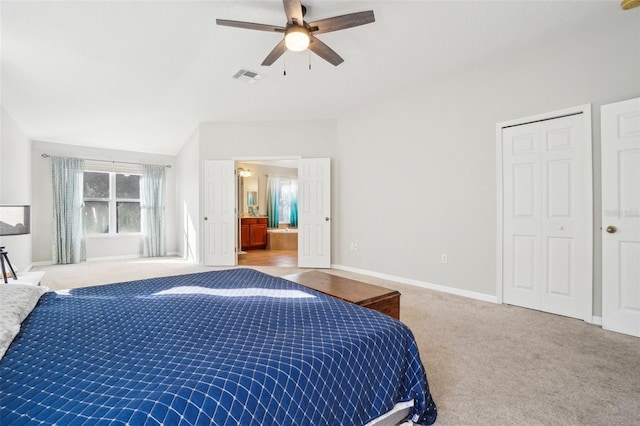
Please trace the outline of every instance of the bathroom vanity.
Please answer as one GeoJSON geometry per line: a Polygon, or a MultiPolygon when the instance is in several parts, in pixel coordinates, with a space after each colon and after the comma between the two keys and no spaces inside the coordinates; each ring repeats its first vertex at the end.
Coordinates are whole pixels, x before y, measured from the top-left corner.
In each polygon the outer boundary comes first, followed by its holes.
{"type": "Polygon", "coordinates": [[[241,230],[241,250],[264,249],[267,247],[267,216],[263,217],[242,217],[240,226],[241,230]]]}

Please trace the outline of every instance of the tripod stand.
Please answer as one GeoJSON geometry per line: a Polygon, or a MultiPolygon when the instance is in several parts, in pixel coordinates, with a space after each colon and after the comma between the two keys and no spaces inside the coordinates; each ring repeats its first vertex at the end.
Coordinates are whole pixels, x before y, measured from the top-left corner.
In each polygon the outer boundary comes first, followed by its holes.
{"type": "Polygon", "coordinates": [[[17,276],[10,262],[8,257],[8,253],[6,252],[5,247],[0,247],[0,261],[4,283],[8,283],[7,275],[6,273],[5,262],[6,262],[11,272],[11,274],[14,280],[17,280],[17,276]]]}

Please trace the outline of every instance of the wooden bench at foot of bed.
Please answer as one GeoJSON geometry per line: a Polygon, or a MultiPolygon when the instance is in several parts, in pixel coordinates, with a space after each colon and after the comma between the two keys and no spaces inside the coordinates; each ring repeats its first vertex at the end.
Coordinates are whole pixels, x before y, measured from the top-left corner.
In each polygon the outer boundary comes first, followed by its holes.
{"type": "Polygon", "coordinates": [[[338,276],[318,271],[310,271],[281,277],[337,298],[365,307],[381,312],[391,317],[399,320],[400,316],[400,293],[397,291],[338,276]]]}

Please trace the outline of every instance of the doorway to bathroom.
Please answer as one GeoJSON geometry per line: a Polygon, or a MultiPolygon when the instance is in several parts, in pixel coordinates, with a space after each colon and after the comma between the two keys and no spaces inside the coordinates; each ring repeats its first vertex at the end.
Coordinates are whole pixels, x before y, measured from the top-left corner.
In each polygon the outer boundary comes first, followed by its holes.
{"type": "Polygon", "coordinates": [[[298,267],[298,159],[237,160],[238,181],[237,202],[238,208],[238,266],[265,266],[298,267]]]}
{"type": "MultiPolygon", "coordinates": [[[[204,264],[208,266],[234,266],[238,264],[238,251],[241,245],[243,226],[241,214],[245,215],[244,210],[239,209],[239,193],[245,195],[245,191],[238,191],[238,162],[245,163],[251,159],[242,159],[225,160],[205,160],[203,166],[203,204],[202,202],[204,264]]],[[[331,158],[298,158],[298,194],[299,202],[297,212],[299,217],[298,236],[298,268],[331,268],[331,158]]],[[[252,244],[261,245],[266,249],[269,214],[262,215],[259,204],[253,208],[253,215],[246,213],[247,225],[254,225],[254,230],[252,244]]],[[[294,233],[291,223],[283,231],[278,220],[272,230],[277,232],[294,233]]],[[[264,199],[268,209],[271,202],[276,203],[266,195],[262,197],[258,186],[257,200],[264,199]]],[[[251,227],[248,234],[251,239],[251,227]]]]}

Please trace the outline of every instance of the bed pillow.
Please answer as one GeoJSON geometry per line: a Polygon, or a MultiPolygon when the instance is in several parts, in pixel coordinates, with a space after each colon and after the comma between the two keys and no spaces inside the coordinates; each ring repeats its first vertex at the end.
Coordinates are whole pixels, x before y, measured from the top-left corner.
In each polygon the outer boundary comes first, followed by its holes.
{"type": "Polygon", "coordinates": [[[30,313],[36,305],[42,295],[48,291],[48,287],[37,286],[26,284],[4,284],[0,283],[0,360],[2,358],[15,337],[19,332],[21,323],[30,313]]]}

